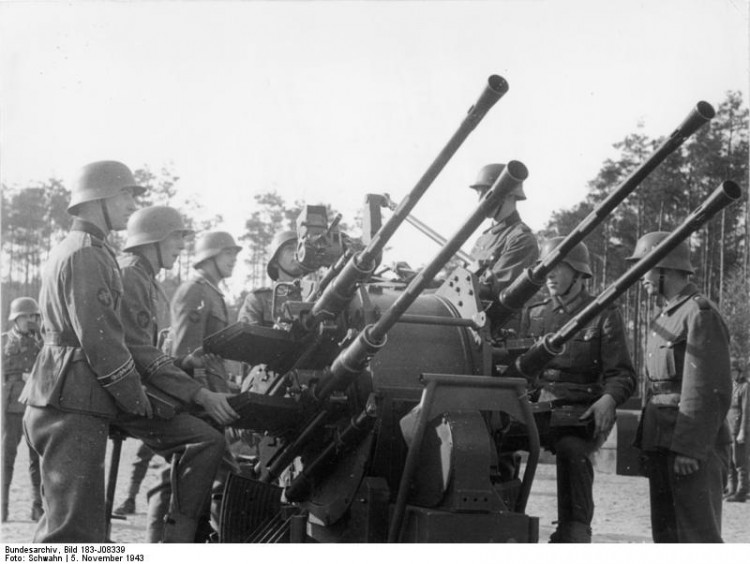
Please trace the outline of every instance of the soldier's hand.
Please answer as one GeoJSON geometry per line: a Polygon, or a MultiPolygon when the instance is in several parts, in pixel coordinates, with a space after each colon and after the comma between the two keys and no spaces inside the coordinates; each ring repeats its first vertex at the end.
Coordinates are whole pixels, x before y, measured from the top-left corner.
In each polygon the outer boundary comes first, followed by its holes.
{"type": "Polygon", "coordinates": [[[680,455],[676,455],[674,462],[674,473],[680,476],[687,476],[699,470],[700,465],[698,460],[688,456],[680,455]]]}
{"type": "Polygon", "coordinates": [[[616,403],[613,397],[608,394],[604,394],[581,415],[580,420],[584,420],[593,417],[595,425],[595,435],[607,437],[614,424],[616,415],[616,403]]]}
{"type": "Polygon", "coordinates": [[[182,359],[180,364],[183,370],[193,370],[197,368],[205,368],[205,355],[202,348],[199,348],[193,351],[184,357],[182,359]]]}
{"type": "Polygon", "coordinates": [[[195,402],[202,407],[210,417],[220,424],[227,425],[240,417],[229,404],[227,400],[230,395],[221,393],[212,392],[204,388],[199,391],[195,397],[195,402]]]}

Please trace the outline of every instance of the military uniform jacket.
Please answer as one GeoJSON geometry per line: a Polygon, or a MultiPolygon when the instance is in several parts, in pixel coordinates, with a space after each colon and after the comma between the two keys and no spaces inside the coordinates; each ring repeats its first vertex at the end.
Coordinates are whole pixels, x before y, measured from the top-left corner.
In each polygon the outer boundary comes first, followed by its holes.
{"type": "MultiPolygon", "coordinates": [[[[636,384],[635,373],[628,350],[624,326],[619,308],[612,306],[605,309],[567,343],[563,353],[550,361],[540,377],[542,388],[540,401],[560,400],[564,403],[591,403],[606,393],[612,396],[618,406],[632,395],[636,384]]],[[[595,299],[584,289],[564,306],[555,296],[530,306],[523,312],[522,335],[537,338],[558,331],[578,312],[595,299]]]]}
{"type": "Polygon", "coordinates": [[[499,293],[509,285],[528,267],[534,264],[539,256],[538,244],[530,228],[521,221],[518,212],[514,213],[484,232],[477,241],[471,254],[475,262],[471,270],[478,276],[481,289],[481,299],[497,299],[499,293]]]}
{"type": "Polygon", "coordinates": [[[273,292],[272,288],[267,287],[263,287],[249,292],[245,298],[238,314],[238,321],[253,325],[260,325],[269,327],[273,326],[275,321],[273,317],[272,306],[272,298],[273,292]]]}
{"type": "Polygon", "coordinates": [[[174,296],[171,303],[171,320],[172,356],[177,357],[185,356],[201,346],[204,338],[228,326],[228,311],[221,291],[212,283],[199,273],[196,277],[181,284],[174,296]]]}
{"type": "Polygon", "coordinates": [[[750,416],[748,412],[750,409],[750,401],[749,386],[746,380],[734,382],[729,410],[727,420],[731,437],[735,439],[739,437],[743,438],[746,445],[750,436],[750,416]]]}
{"type": "Polygon", "coordinates": [[[667,450],[703,461],[715,444],[727,444],[730,440],[725,421],[729,406],[732,388],[728,345],[729,341],[728,331],[716,307],[707,299],[700,295],[694,284],[688,284],[652,321],[647,341],[646,364],[648,383],[647,396],[636,445],[646,451],[667,450]]]}
{"type": "Polygon", "coordinates": [[[28,405],[40,407],[51,406],[61,410],[111,418],[118,414],[113,395],[123,393],[133,397],[139,396],[141,383],[133,359],[125,345],[120,310],[123,289],[120,272],[113,252],[104,239],[104,234],[93,224],[77,219],[68,235],[51,253],[43,272],[40,299],[40,309],[42,314],[44,342],[22,396],[28,405]]]}
{"type": "Polygon", "coordinates": [[[123,296],[122,321],[125,333],[125,342],[132,355],[143,382],[148,386],[162,391],[189,405],[196,394],[202,386],[174,364],[174,359],[163,353],[157,346],[158,335],[159,331],[157,317],[159,305],[167,300],[156,279],[151,264],[142,256],[135,254],[128,254],[119,259],[125,291],[123,296]]]}
{"type": "Polygon", "coordinates": [[[24,380],[23,375],[30,373],[41,347],[40,337],[34,332],[21,333],[14,324],[12,329],[2,335],[3,409],[9,413],[24,413],[25,407],[18,399],[24,387],[24,380]]]}

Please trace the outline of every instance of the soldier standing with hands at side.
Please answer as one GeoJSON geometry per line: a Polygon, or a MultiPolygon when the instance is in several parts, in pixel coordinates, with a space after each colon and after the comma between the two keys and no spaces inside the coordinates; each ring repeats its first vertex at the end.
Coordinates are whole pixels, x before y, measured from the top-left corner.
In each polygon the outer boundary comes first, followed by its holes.
{"type": "Polygon", "coordinates": [[[750,462],[749,453],[747,446],[750,435],[750,391],[745,372],[745,365],[742,359],[734,356],[731,361],[731,368],[734,378],[731,402],[727,419],[732,440],[732,448],[727,488],[725,492],[725,501],[730,502],[745,502],[750,491],[750,474],[749,470],[750,462]]]}
{"type": "MultiPolygon", "coordinates": [[[[568,343],[563,353],[553,358],[540,375],[541,390],[536,405],[550,407],[549,427],[545,446],[556,454],[558,510],[557,528],[549,540],[554,543],[591,543],[591,523],[594,512],[593,490],[594,472],[590,457],[606,439],[615,422],[616,408],[631,396],[636,385],[635,371],[628,351],[624,324],[618,308],[612,305],[600,313],[568,343]]],[[[594,299],[585,288],[583,281],[592,276],[587,246],[579,242],[547,276],[546,285],[552,297],[530,306],[524,312],[522,334],[538,338],[557,331],[594,299]]],[[[542,258],[554,250],[564,238],[558,237],[546,241],[542,247],[542,258]]]]}
{"type": "Polygon", "coordinates": [[[68,211],[75,218],[70,232],[52,251],[43,272],[40,299],[44,330],[44,343],[22,395],[27,405],[24,417],[24,430],[29,444],[40,457],[45,510],[34,537],[34,542],[102,543],[106,541],[104,467],[109,424],[120,412],[150,418],[152,412],[133,359],[125,344],[120,314],[123,286],[115,256],[106,239],[110,232],[125,229],[128,218],[136,209],[135,197],[146,190],[136,184],[129,168],[118,161],[100,161],[83,166],[72,185],[72,196],[68,211]]]}
{"type": "MultiPolygon", "coordinates": [[[[23,435],[22,419],[26,407],[18,400],[41,347],[41,337],[39,333],[41,316],[37,302],[31,297],[20,297],[10,303],[9,321],[13,324],[10,330],[2,335],[2,375],[3,379],[2,402],[2,456],[3,460],[2,493],[2,522],[7,521],[9,496],[18,446],[23,435]]],[[[41,476],[39,459],[34,450],[29,448],[29,471],[32,489],[32,497],[31,520],[39,521],[43,511],[40,489],[41,476]]]]}
{"type": "MultiPolygon", "coordinates": [[[[688,242],[683,242],[640,279],[647,294],[662,301],[662,311],[652,320],[648,336],[645,358],[648,382],[646,398],[636,438],[636,446],[643,451],[650,492],[652,535],[655,543],[695,542],[721,542],[721,521],[723,478],[726,468],[730,439],[726,422],[731,395],[731,384],[728,330],[715,305],[702,295],[688,279],[693,272],[688,242]]],[[[641,236],[629,261],[640,260],[670,234],[666,232],[653,232],[641,236]]]]}

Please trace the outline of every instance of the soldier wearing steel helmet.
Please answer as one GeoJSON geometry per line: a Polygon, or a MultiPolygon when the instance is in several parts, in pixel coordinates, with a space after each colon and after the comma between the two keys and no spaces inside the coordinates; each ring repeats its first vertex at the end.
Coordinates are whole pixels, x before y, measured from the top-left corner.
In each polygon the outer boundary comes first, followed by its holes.
{"type": "Polygon", "coordinates": [[[118,161],[100,161],[83,166],[73,183],[71,201],[67,211],[75,218],[70,233],[52,251],[42,274],[40,301],[43,323],[44,343],[22,395],[27,405],[24,417],[24,430],[30,446],[40,455],[44,511],[33,540],[37,542],[85,542],[100,543],[106,541],[104,475],[105,453],[110,422],[121,413],[150,417],[152,409],[125,341],[121,319],[122,281],[114,253],[107,242],[109,232],[125,229],[127,221],[136,208],[135,197],[145,191],[135,180],[129,168],[118,161]]]}
{"type": "MultiPolygon", "coordinates": [[[[41,348],[41,338],[39,331],[41,316],[37,302],[31,297],[23,297],[12,300],[8,319],[12,325],[8,332],[2,333],[2,376],[3,380],[2,401],[2,444],[3,472],[1,518],[3,522],[7,521],[10,488],[18,446],[23,435],[22,421],[25,405],[18,401],[22,390],[41,348]]],[[[40,490],[40,469],[39,458],[35,451],[29,448],[29,473],[31,481],[32,495],[31,520],[38,521],[43,512],[40,490]]]]}
{"type": "MultiPolygon", "coordinates": [[[[645,402],[635,444],[643,451],[650,490],[652,535],[654,542],[721,542],[721,520],[723,477],[726,471],[730,438],[726,420],[732,391],[728,330],[716,306],[701,294],[688,277],[693,273],[688,242],[683,242],[641,277],[642,286],[649,296],[660,299],[661,310],[651,322],[647,340],[645,361],[647,381],[645,402]]],[[[666,232],[651,232],[639,238],[630,261],[640,260],[670,234],[666,232]]]]}
{"type": "Polygon", "coordinates": [[[185,226],[178,210],[165,206],[153,206],[136,211],[128,221],[127,237],[120,263],[125,290],[123,297],[123,322],[126,343],[132,354],[137,368],[150,390],[156,391],[176,404],[179,412],[168,418],[149,419],[130,415],[120,415],[116,421],[117,426],[143,441],[154,451],[171,461],[173,468],[164,469],[173,479],[168,507],[164,508],[160,496],[150,496],[147,540],[151,542],[190,542],[194,540],[199,518],[208,499],[214,478],[221,462],[225,444],[222,433],[204,421],[186,411],[200,408],[219,425],[227,425],[238,416],[227,402],[227,395],[210,391],[185,372],[204,367],[209,355],[190,354],[175,359],[164,354],[157,346],[158,327],[157,314],[166,297],[156,278],[159,271],[171,269],[184,247],[185,238],[194,232],[185,226]]]}
{"type": "MultiPolygon", "coordinates": [[[[590,456],[605,440],[615,422],[616,407],[628,399],[635,389],[636,377],[627,346],[623,321],[618,308],[613,305],[599,314],[567,345],[563,353],[552,360],[539,376],[540,386],[537,407],[550,407],[549,419],[543,421],[544,445],[556,454],[558,501],[558,524],[549,542],[564,543],[591,542],[591,523],[594,511],[593,488],[594,473],[590,456]]],[[[539,338],[559,330],[577,313],[594,300],[585,287],[584,281],[592,276],[588,248],[579,242],[547,276],[546,285],[551,295],[548,299],[528,306],[524,312],[522,331],[523,335],[539,338]]],[[[541,256],[547,256],[564,238],[558,237],[543,242],[541,256]]]]}
{"type": "MultiPolygon", "coordinates": [[[[493,220],[493,225],[481,234],[472,251],[471,255],[474,262],[471,269],[477,275],[480,287],[480,297],[487,305],[491,323],[493,318],[493,304],[497,302],[499,294],[508,286],[527,268],[533,265],[539,255],[538,244],[530,228],[523,223],[516,208],[517,202],[526,198],[522,185],[518,185],[494,210],[489,211],[488,218],[493,220]]],[[[481,199],[505,169],[505,164],[495,163],[486,165],[480,170],[475,183],[471,185],[481,199]]],[[[505,322],[504,329],[518,332],[520,316],[505,322]]],[[[493,334],[497,334],[499,328],[493,326],[493,334]]]]}
{"type": "Polygon", "coordinates": [[[186,355],[201,347],[204,338],[224,328],[229,325],[229,317],[223,293],[219,288],[220,282],[232,275],[241,246],[237,245],[229,233],[221,231],[214,231],[203,234],[196,243],[193,267],[196,271],[196,276],[180,285],[171,302],[171,340],[172,354],[177,357],[186,355]]]}
{"type": "MultiPolygon", "coordinates": [[[[201,349],[204,338],[229,326],[229,316],[223,293],[219,287],[222,280],[231,277],[241,248],[229,233],[222,231],[211,231],[203,234],[196,242],[193,266],[197,274],[179,286],[170,303],[171,323],[169,342],[171,356],[179,358],[192,354],[201,349]]],[[[194,376],[212,391],[227,392],[233,387],[223,361],[215,363],[212,370],[195,369],[194,376]]],[[[212,498],[215,502],[211,508],[212,524],[214,531],[218,526],[218,505],[229,465],[234,463],[231,457],[225,457],[225,464],[221,465],[214,483],[212,498]]],[[[169,498],[170,481],[165,474],[153,494],[160,499],[162,509],[169,498]]],[[[201,537],[210,534],[209,528],[203,519],[197,536],[201,537]]],[[[150,518],[158,519],[158,513],[150,514],[150,518]]]]}
{"type": "MultiPolygon", "coordinates": [[[[274,237],[269,247],[270,258],[267,264],[267,274],[272,281],[291,282],[300,278],[305,273],[302,267],[296,259],[297,235],[295,231],[279,231],[274,237]]],[[[272,309],[272,301],[273,289],[265,286],[249,292],[244,301],[238,314],[238,321],[253,325],[274,326],[275,320],[272,309]]]]}

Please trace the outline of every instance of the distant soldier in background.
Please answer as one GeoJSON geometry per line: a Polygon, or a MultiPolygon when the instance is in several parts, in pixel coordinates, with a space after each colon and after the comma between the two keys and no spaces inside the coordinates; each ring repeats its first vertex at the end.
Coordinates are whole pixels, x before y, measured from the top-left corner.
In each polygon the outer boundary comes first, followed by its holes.
{"type": "Polygon", "coordinates": [[[200,408],[219,425],[227,425],[238,416],[228,404],[226,395],[208,390],[185,372],[205,368],[210,356],[193,353],[176,358],[165,355],[157,346],[159,332],[158,321],[159,303],[166,305],[167,299],[155,276],[163,269],[170,270],[184,248],[185,237],[194,233],[185,227],[178,211],[166,206],[153,206],[136,211],[128,221],[127,238],[120,261],[124,286],[122,317],[126,344],[131,351],[138,370],[150,393],[155,393],[168,404],[173,405],[176,412],[163,415],[159,412],[159,402],[152,398],[157,416],[150,420],[136,416],[120,415],[115,422],[117,426],[144,442],[148,447],[170,461],[169,471],[172,482],[171,495],[163,522],[153,518],[157,512],[161,520],[164,507],[158,497],[153,495],[150,500],[147,540],[151,542],[193,543],[201,514],[208,501],[213,481],[224,451],[223,433],[189,412],[200,408]]]}
{"type": "MultiPolygon", "coordinates": [[[[533,265],[540,255],[537,241],[530,228],[522,222],[516,207],[518,201],[527,199],[522,186],[518,185],[494,210],[489,212],[487,217],[493,220],[493,225],[483,233],[477,241],[471,254],[475,262],[471,269],[479,280],[481,300],[488,305],[489,321],[493,323],[493,304],[497,303],[499,294],[507,287],[527,268],[533,265]]],[[[481,169],[475,182],[471,188],[476,190],[480,200],[484,196],[505,169],[505,164],[487,164],[481,169]]],[[[501,328],[517,334],[520,324],[520,314],[505,324],[501,328]]],[[[501,327],[493,327],[493,336],[497,336],[501,327]]]]}
{"type": "MultiPolygon", "coordinates": [[[[3,379],[2,402],[2,432],[3,480],[1,516],[4,523],[8,518],[9,497],[18,445],[23,435],[23,426],[22,422],[25,406],[18,401],[41,347],[40,325],[41,317],[37,302],[31,297],[22,297],[13,300],[10,305],[9,320],[12,324],[10,330],[2,335],[2,375],[3,379]]],[[[29,472],[32,489],[32,504],[30,518],[38,522],[43,512],[40,490],[40,468],[38,454],[29,447],[29,472]]]]}
{"type": "Polygon", "coordinates": [[[734,378],[731,402],[727,418],[732,440],[732,449],[727,487],[725,491],[725,500],[729,502],[745,502],[750,491],[749,459],[750,453],[747,448],[748,437],[750,437],[750,391],[746,377],[744,360],[735,356],[731,361],[731,368],[734,378]]]}
{"type": "Polygon", "coordinates": [[[135,197],[146,190],[136,184],[129,167],[117,161],[100,161],[83,166],[73,184],[68,212],[75,218],[70,232],[51,252],[42,274],[40,301],[43,323],[44,343],[22,395],[27,405],[24,417],[24,430],[30,446],[40,455],[44,512],[34,537],[34,542],[102,543],[106,541],[104,468],[109,424],[120,413],[151,417],[152,411],[133,359],[125,344],[120,314],[123,286],[115,255],[105,239],[110,232],[125,229],[128,218],[136,209],[135,197]]]}
{"type": "MultiPolygon", "coordinates": [[[[731,398],[731,381],[728,330],[715,305],[701,294],[689,278],[693,271],[688,242],[683,242],[641,277],[642,286],[650,297],[659,297],[662,303],[661,311],[651,322],[645,354],[648,387],[635,445],[643,451],[650,490],[651,519],[653,540],[658,543],[694,542],[722,542],[721,533],[722,493],[730,440],[726,420],[731,398]]],[[[630,261],[640,260],[669,235],[666,231],[644,234],[638,241],[630,261]]]]}
{"type": "MultiPolygon", "coordinates": [[[[636,383],[635,371],[628,351],[624,324],[619,309],[612,305],[599,314],[568,343],[563,353],[553,358],[540,375],[541,390],[535,404],[550,407],[549,428],[543,430],[548,448],[556,455],[558,510],[557,528],[549,540],[554,543],[591,543],[591,523],[594,512],[593,490],[594,472],[590,456],[603,444],[615,423],[616,407],[626,401],[634,392],[636,383]]],[[[530,305],[525,309],[522,327],[522,335],[538,338],[557,331],[595,299],[585,288],[584,280],[592,276],[588,248],[579,242],[547,276],[546,284],[551,296],[542,302],[530,305]]],[[[565,238],[556,237],[544,242],[541,253],[543,259],[565,238]]]]}

